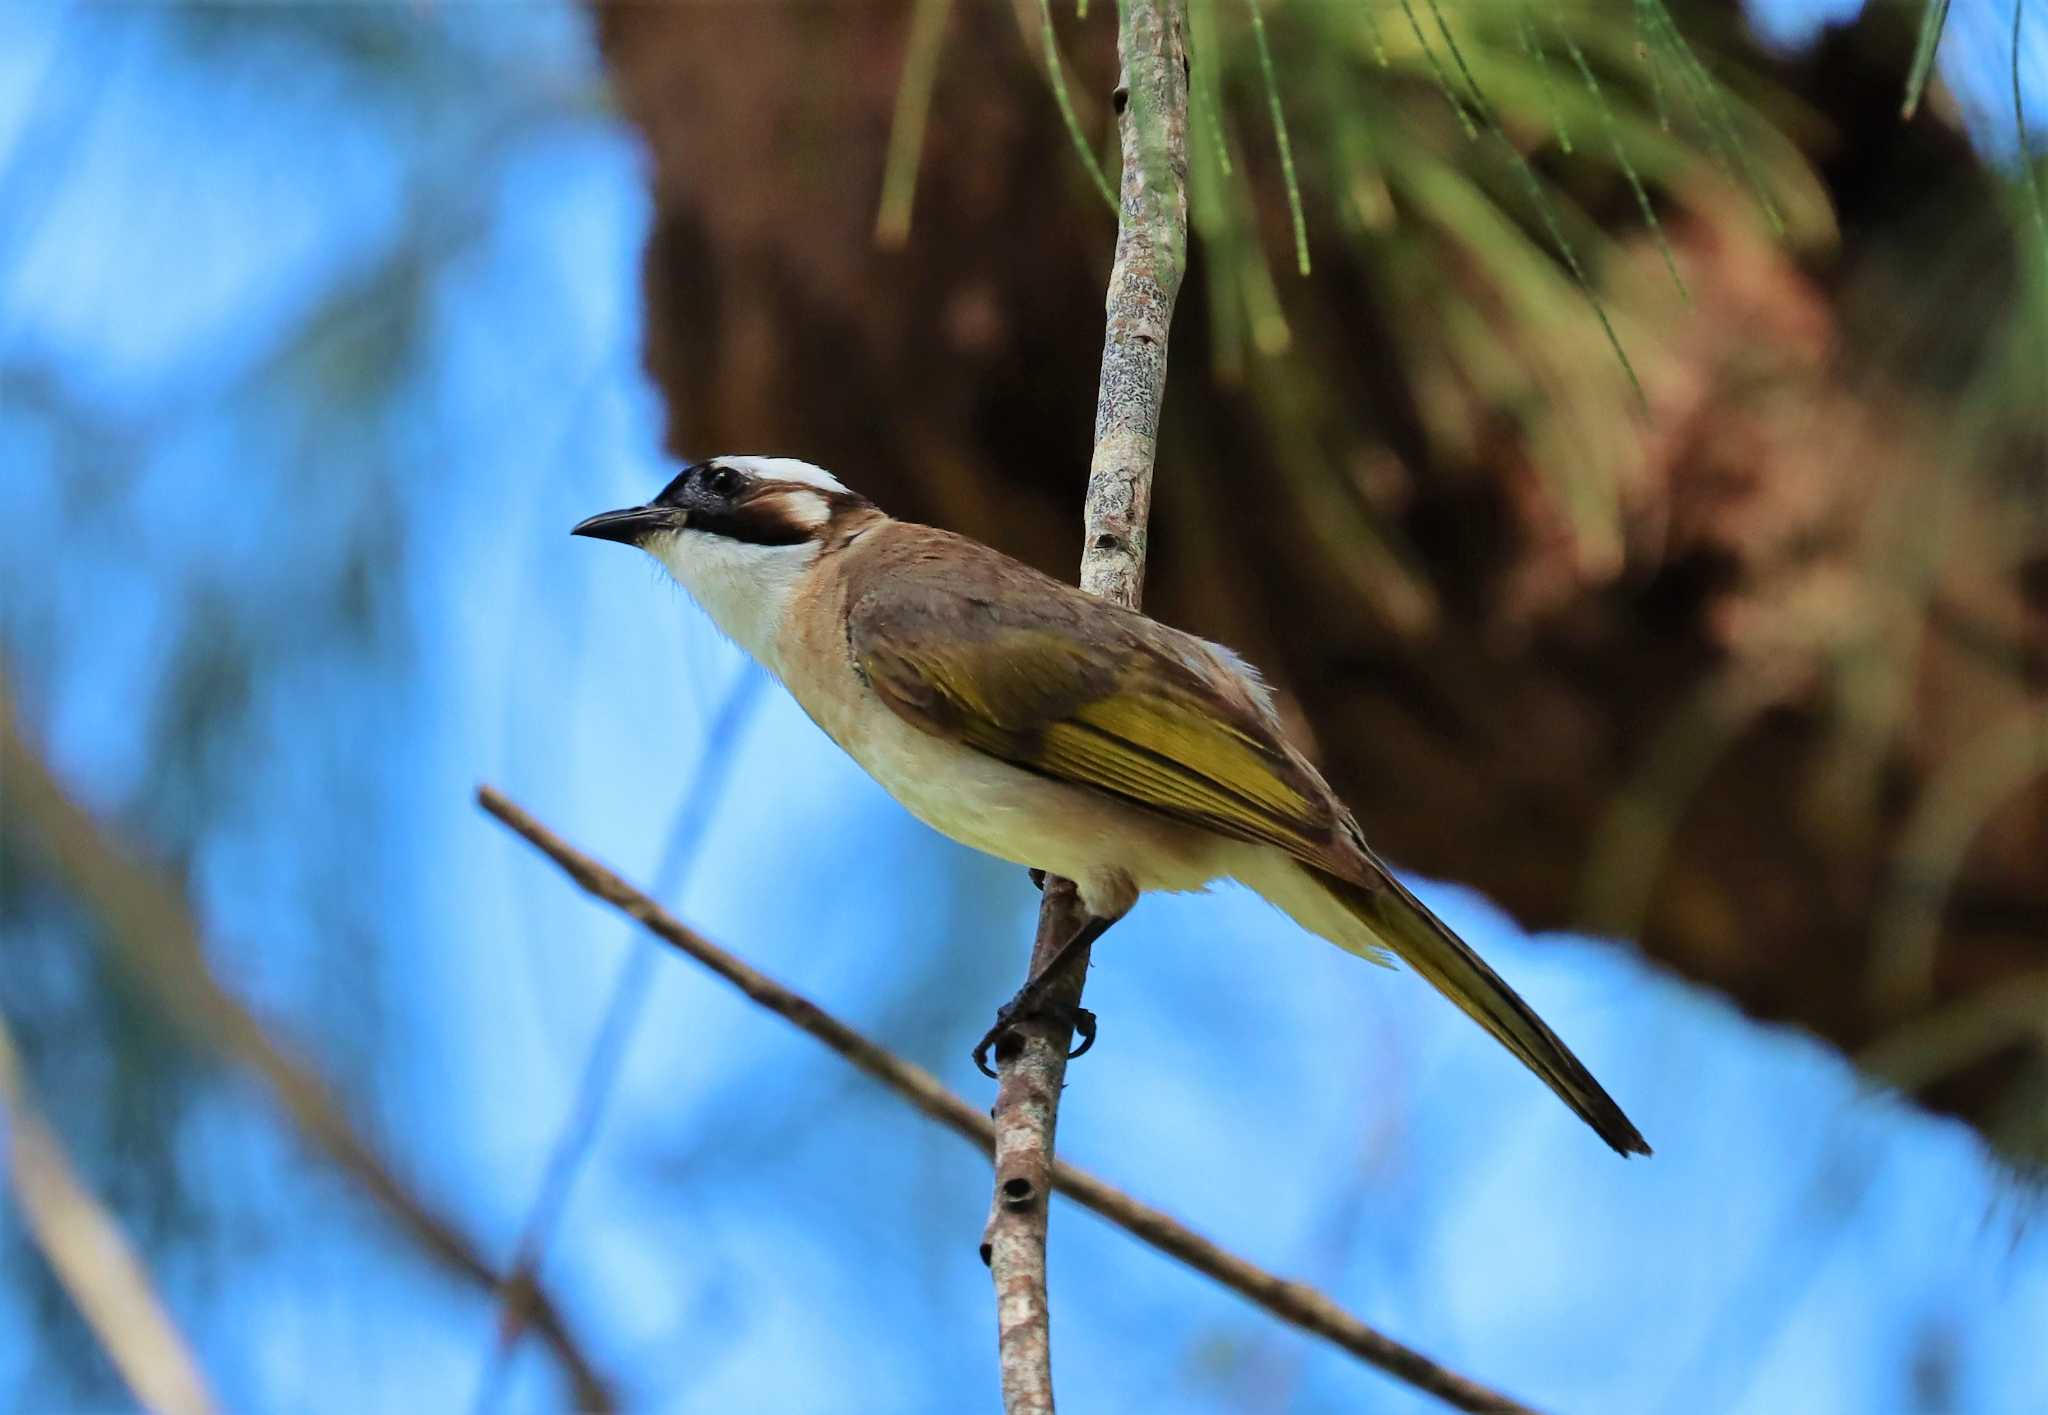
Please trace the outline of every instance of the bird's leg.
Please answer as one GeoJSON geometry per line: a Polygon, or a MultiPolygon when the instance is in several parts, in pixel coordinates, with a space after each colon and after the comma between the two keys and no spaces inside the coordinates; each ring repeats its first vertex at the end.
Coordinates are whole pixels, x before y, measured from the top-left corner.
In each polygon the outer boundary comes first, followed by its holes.
{"type": "Polygon", "coordinates": [[[974,1048],[973,1058],[980,1071],[993,1078],[998,1074],[987,1064],[988,1051],[1017,1023],[1038,1018],[1066,1024],[1081,1037],[1081,1044],[1069,1054],[1069,1059],[1079,1057],[1092,1047],[1097,1033],[1094,1013],[1077,1005],[1057,1003],[1047,995],[1069,961],[1092,945],[1120,916],[1102,917],[1089,915],[1070,939],[1063,942],[1044,966],[997,1010],[995,1022],[974,1048]]]}

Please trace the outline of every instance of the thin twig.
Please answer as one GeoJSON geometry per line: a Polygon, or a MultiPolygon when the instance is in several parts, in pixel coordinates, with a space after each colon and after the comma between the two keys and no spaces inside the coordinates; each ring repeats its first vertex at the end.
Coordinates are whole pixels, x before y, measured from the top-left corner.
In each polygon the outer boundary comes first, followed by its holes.
{"type": "MultiPolygon", "coordinates": [[[[1120,77],[1116,100],[1122,161],[1118,234],[1106,302],[1106,329],[1084,524],[1081,588],[1126,607],[1137,608],[1141,598],[1157,436],[1165,389],[1169,327],[1186,262],[1188,79],[1184,0],[1127,0],[1119,8],[1120,77]]],[[[990,1267],[996,1300],[999,1362],[1005,1415],[1053,1415],[1046,1270],[1047,1222],[1058,1112],[1071,1036],[1068,1026],[1041,1022],[1018,1028],[997,1050],[1001,1078],[993,1110],[995,1183],[981,1250],[990,1267]]],[[[1086,917],[1071,882],[1047,878],[1027,979],[1038,976],[1086,917]]],[[[1052,991],[1054,1000],[1078,1008],[1088,964],[1086,951],[1076,956],[1052,991]]]]}
{"type": "MultiPolygon", "coordinates": [[[[574,848],[495,788],[485,785],[476,792],[479,805],[555,862],[583,890],[640,922],[651,932],[812,1037],[942,1125],[968,1140],[986,1157],[994,1154],[995,1133],[992,1121],[926,1071],[873,1042],[811,1002],[690,929],[598,861],[574,848]]],[[[1533,1415],[1531,1408],[1458,1375],[1364,1324],[1319,1290],[1269,1273],[1091,1174],[1054,1159],[1048,1184],[1132,1235],[1242,1295],[1278,1319],[1328,1341],[1373,1366],[1461,1410],[1499,1415],[1533,1415]]]]}
{"type": "Polygon", "coordinates": [[[27,1232],[140,1406],[161,1415],[201,1415],[217,1408],[191,1350],[154,1291],[150,1278],[112,1214],[91,1194],[37,1108],[4,1020],[0,1020],[0,1159],[27,1232]]]}
{"type": "MultiPolygon", "coordinates": [[[[77,899],[93,910],[101,928],[92,931],[129,974],[150,990],[158,1006],[196,1045],[240,1063],[266,1083],[299,1131],[366,1191],[428,1256],[494,1296],[504,1285],[474,1241],[407,1187],[351,1122],[317,1073],[273,1038],[265,1026],[216,978],[191,908],[174,882],[115,843],[70,795],[20,735],[4,685],[0,685],[0,783],[4,783],[6,810],[0,810],[0,841],[40,856],[77,899]]],[[[569,1376],[578,1411],[613,1409],[612,1396],[543,1289],[529,1283],[518,1294],[528,1325],[542,1337],[569,1376]]]]}

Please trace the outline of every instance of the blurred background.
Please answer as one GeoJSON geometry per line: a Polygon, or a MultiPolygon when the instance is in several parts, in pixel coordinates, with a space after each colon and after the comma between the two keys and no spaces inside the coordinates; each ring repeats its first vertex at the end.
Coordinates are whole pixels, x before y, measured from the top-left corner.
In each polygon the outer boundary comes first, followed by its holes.
{"type": "MultiPolygon", "coordinates": [[[[130,1409],[136,1401],[61,1274],[101,1206],[224,1409],[958,1411],[996,1405],[981,1158],[589,899],[471,804],[489,780],[742,955],[983,1102],[967,1050],[1020,976],[1037,899],[1022,872],[961,851],[904,816],[638,556],[566,536],[582,515],[648,498],[679,459],[737,450],[805,455],[884,503],[1073,574],[1113,219],[1088,170],[1112,154],[1115,4],[421,4],[9,6],[0,10],[0,1064],[14,1201],[0,1218],[0,1405],[22,1411],[130,1409]]],[[[1560,1412],[2010,1412],[2048,1410],[2048,1238],[2038,1224],[2048,1081],[2048,167],[2048,4],[1757,0],[1520,7],[1503,0],[1264,4],[1266,68],[1247,7],[1194,0],[1193,245],[1163,429],[1148,608],[1251,655],[1380,846],[1585,1057],[1658,1149],[1623,1165],[1499,1049],[1413,977],[1365,969],[1238,892],[1148,901],[1099,948],[1089,992],[1105,1034],[1066,1094],[1064,1153],[1469,1375],[1560,1412]],[[1927,10],[1947,19],[1911,118],[1927,10]]],[[[1054,1345],[1064,1409],[1281,1412],[1434,1408],[1064,1205],[1053,1218],[1054,1345]]]]}

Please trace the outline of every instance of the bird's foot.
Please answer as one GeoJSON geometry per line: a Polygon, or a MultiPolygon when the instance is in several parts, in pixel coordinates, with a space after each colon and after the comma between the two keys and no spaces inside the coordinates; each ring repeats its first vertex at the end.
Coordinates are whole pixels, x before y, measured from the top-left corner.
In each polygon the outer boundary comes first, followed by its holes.
{"type": "MultiPolygon", "coordinates": [[[[1069,971],[1073,959],[1085,973],[1087,951],[1120,915],[1105,917],[1092,915],[1084,919],[1077,930],[997,1013],[995,1023],[972,1051],[976,1067],[992,1079],[999,1074],[986,1061],[991,1048],[996,1048],[998,1061],[1010,1059],[1001,1043],[1021,1024],[1037,1021],[1052,1023],[1069,1034],[1078,1033],[1082,1043],[1068,1054],[1068,1059],[1078,1058],[1091,1048],[1098,1033],[1095,1014],[1079,1006],[1080,982],[1075,982],[1072,1002],[1051,996],[1056,981],[1069,971]]],[[[1034,881],[1043,888],[1044,871],[1033,870],[1034,881]]]]}
{"type": "Polygon", "coordinates": [[[994,1078],[999,1074],[988,1064],[989,1051],[994,1048],[998,1061],[1006,1060],[1003,1043],[1019,1024],[1036,1021],[1047,1022],[1079,1036],[1081,1044],[1068,1053],[1068,1059],[1078,1058],[1093,1046],[1097,1033],[1097,1021],[1093,1012],[1075,1003],[1062,1002],[1048,997],[1040,979],[1033,979],[997,1010],[995,1023],[975,1046],[972,1055],[977,1068],[985,1075],[994,1078]]]}

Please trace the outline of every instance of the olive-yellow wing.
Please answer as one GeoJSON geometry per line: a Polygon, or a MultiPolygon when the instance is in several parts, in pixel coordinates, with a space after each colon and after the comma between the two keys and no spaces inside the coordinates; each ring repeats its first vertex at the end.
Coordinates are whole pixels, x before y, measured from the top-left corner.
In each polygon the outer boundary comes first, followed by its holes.
{"type": "Polygon", "coordinates": [[[922,558],[890,567],[885,583],[856,588],[849,604],[848,641],[855,665],[887,706],[915,726],[1030,771],[1104,793],[1225,836],[1272,844],[1320,868],[1344,868],[1338,838],[1341,810],[1309,766],[1285,744],[1255,688],[1208,644],[1108,603],[965,540],[948,537],[960,549],[940,563],[922,558]],[[971,560],[972,576],[961,575],[963,555],[971,560]]]}

